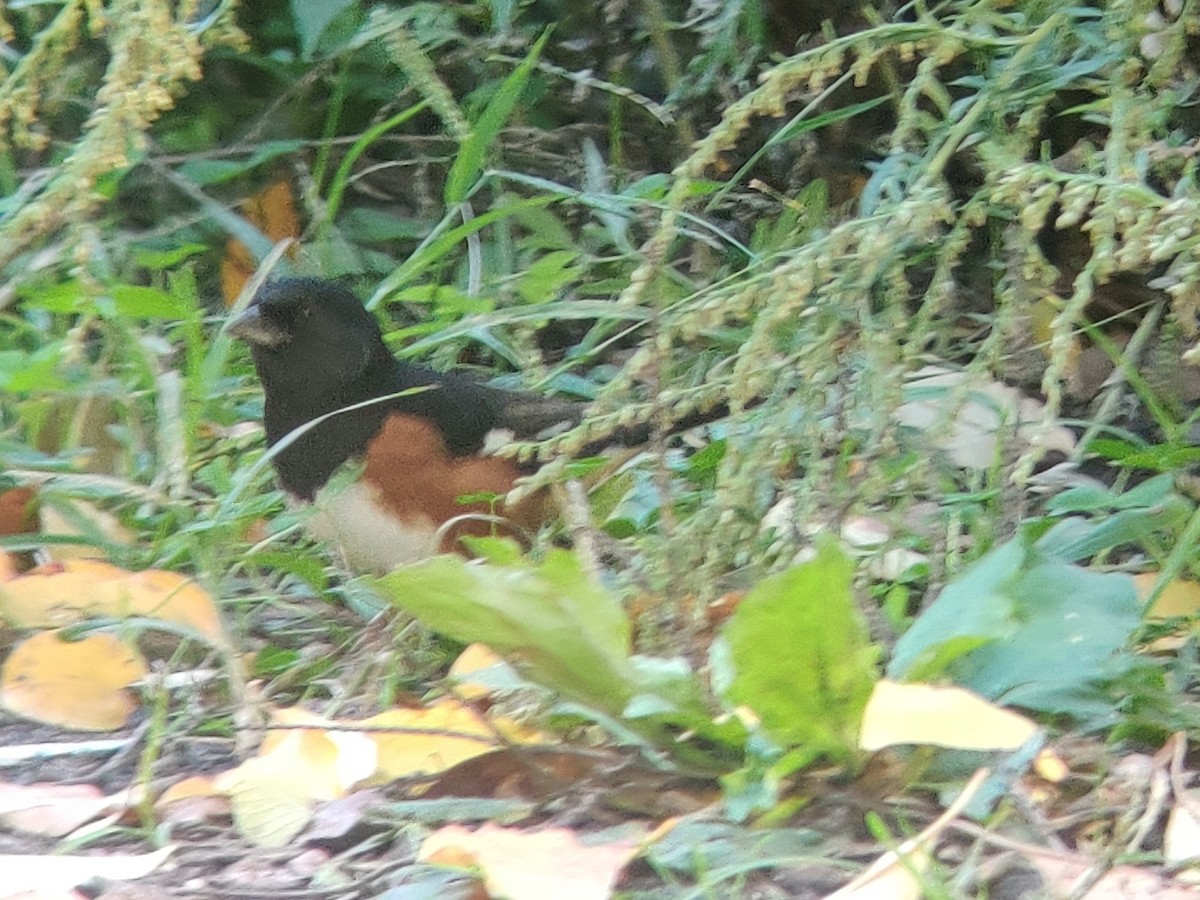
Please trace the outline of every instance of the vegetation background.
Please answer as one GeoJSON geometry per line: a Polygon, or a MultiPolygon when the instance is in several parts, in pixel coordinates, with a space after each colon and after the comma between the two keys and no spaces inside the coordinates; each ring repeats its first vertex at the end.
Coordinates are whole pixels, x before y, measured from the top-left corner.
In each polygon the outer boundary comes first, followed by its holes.
{"type": "MultiPolygon", "coordinates": [[[[9,550],[85,548],[126,569],[182,572],[221,601],[227,630],[207,652],[225,661],[229,683],[189,699],[147,691],[156,739],[141,751],[137,777],[195,768],[162,750],[167,740],[238,734],[250,676],[269,700],[368,714],[430,687],[460,646],[479,640],[520,663],[521,678],[558,696],[521,707],[522,716],[651,766],[722,812],[627,878],[635,895],[819,895],[839,880],[809,858],[859,858],[936,818],[936,788],[960,785],[969,765],[934,751],[872,757],[860,738],[883,663],[890,679],[952,683],[1035,715],[1074,774],[1030,806],[1033,748],[1025,742],[975,818],[990,828],[1015,818],[1056,850],[1095,851],[1081,869],[1095,878],[1134,857],[1163,878],[1178,863],[1161,839],[1170,803],[1141,792],[1124,819],[1100,792],[1116,763],[1197,728],[1194,575],[1200,531],[1192,480],[1200,380],[1194,362],[1200,301],[1200,20],[1194,2],[997,0],[859,4],[740,0],[470,2],[34,0],[0,5],[0,488],[37,492],[41,534],[5,537],[9,550]],[[594,402],[588,421],[567,435],[514,451],[552,461],[541,477],[562,482],[601,467],[571,455],[627,424],[651,424],[651,445],[575,504],[575,556],[544,541],[527,560],[490,545],[484,567],[446,560],[369,585],[350,579],[299,537],[263,457],[259,395],[247,358],[219,330],[228,309],[261,278],[288,271],[346,280],[380,316],[398,354],[474,370],[496,383],[594,402]],[[430,627],[364,632],[385,597],[430,627]]],[[[1035,865],[986,868],[996,849],[974,833],[917,880],[933,896],[981,895],[1036,868],[1046,891],[1069,878],[1035,865]]],[[[166,655],[169,667],[195,664],[187,642],[166,655]]],[[[1171,769],[1182,806],[1186,751],[1171,769]]],[[[612,810],[577,825],[613,826],[612,810]]],[[[365,850],[340,864],[375,865],[365,850]]]]}

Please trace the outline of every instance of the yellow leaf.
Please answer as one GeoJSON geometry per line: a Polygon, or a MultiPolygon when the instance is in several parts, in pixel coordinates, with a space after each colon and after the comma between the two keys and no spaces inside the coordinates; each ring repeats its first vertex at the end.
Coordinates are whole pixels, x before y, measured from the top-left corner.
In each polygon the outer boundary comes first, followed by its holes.
{"type": "Polygon", "coordinates": [[[427,709],[398,709],[388,711],[365,720],[362,724],[374,728],[396,729],[394,733],[371,732],[370,736],[378,748],[380,776],[387,780],[442,771],[470,758],[486,753],[501,745],[494,730],[485,719],[469,707],[445,698],[427,709]]]}
{"type": "Polygon", "coordinates": [[[85,616],[148,617],[186,625],[218,643],[222,643],[223,631],[215,603],[203,589],[181,574],[158,570],[130,572],[104,562],[90,560],[69,560],[61,564],[36,570],[0,583],[0,615],[17,627],[57,627],[76,622],[85,616]]]}
{"type": "Polygon", "coordinates": [[[274,848],[285,846],[306,826],[311,817],[315,801],[306,778],[310,774],[309,767],[292,758],[289,765],[285,760],[266,757],[255,757],[244,762],[237,768],[218,777],[215,782],[229,794],[235,826],[244,837],[261,847],[274,848]]]}
{"type": "MultiPolygon", "coordinates": [[[[91,534],[100,535],[112,543],[133,546],[137,537],[111,513],[85,501],[60,499],[54,504],[43,505],[40,510],[40,530],[43,535],[54,537],[87,537],[91,534]],[[69,507],[75,518],[67,515],[60,509],[60,505],[69,507]]],[[[58,543],[51,542],[46,545],[46,551],[55,562],[64,562],[68,559],[86,559],[104,555],[97,547],[86,544],[58,543]]]]}
{"type": "Polygon", "coordinates": [[[128,686],[146,676],[146,667],[137,652],[112,635],[95,634],[76,642],[67,642],[56,632],[43,632],[32,636],[13,650],[0,671],[0,703],[13,713],[47,723],[84,730],[106,731],[121,727],[136,706],[127,690],[128,686]]]}
{"type": "Polygon", "coordinates": [[[425,839],[418,856],[419,860],[444,865],[479,869],[489,895],[517,900],[544,900],[548,898],[570,898],[574,900],[607,900],[623,869],[639,852],[639,841],[632,839],[606,844],[582,845],[574,833],[563,828],[529,832],[486,824],[474,832],[456,825],[444,827],[425,839]]]}
{"type": "MultiPolygon", "coordinates": [[[[1200,612],[1200,583],[1179,579],[1174,579],[1168,583],[1147,614],[1149,619],[1162,620],[1182,616],[1192,616],[1200,612]]],[[[1149,595],[1158,577],[1157,573],[1149,572],[1132,576],[1139,596],[1144,601],[1149,595]]]]}
{"type": "Polygon", "coordinates": [[[261,747],[259,755],[214,778],[213,786],[230,797],[235,821],[240,832],[252,842],[265,847],[279,847],[291,840],[307,823],[316,802],[343,797],[349,788],[370,776],[376,770],[376,747],[366,735],[327,728],[329,721],[299,708],[275,710],[272,717],[276,725],[313,725],[269,732],[261,747]]]}
{"type": "Polygon", "coordinates": [[[475,701],[489,697],[494,693],[494,688],[486,683],[486,679],[481,680],[477,677],[488,670],[498,671],[509,667],[507,663],[484,644],[474,643],[465,648],[449,669],[448,676],[454,683],[456,696],[468,701],[475,701]]]}
{"type": "Polygon", "coordinates": [[[1003,709],[964,689],[920,684],[901,684],[883,678],[876,685],[864,711],[859,744],[862,749],[871,751],[898,744],[927,744],[960,749],[983,750],[1013,750],[1025,744],[1037,731],[1036,724],[1019,714],[1003,709]]]}

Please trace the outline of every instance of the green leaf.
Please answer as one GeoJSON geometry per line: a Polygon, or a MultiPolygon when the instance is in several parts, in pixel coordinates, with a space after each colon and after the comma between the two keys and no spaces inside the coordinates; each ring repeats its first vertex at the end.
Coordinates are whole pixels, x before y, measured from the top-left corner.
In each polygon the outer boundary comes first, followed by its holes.
{"type": "Polygon", "coordinates": [[[722,634],[734,673],[723,694],[730,704],[750,707],[760,719],[765,733],[784,747],[802,747],[841,762],[854,759],[862,711],[875,682],[876,648],[871,645],[851,588],[853,563],[837,546],[827,543],[813,560],[761,582],[744,598],[722,634]]]}
{"type": "Polygon", "coordinates": [[[620,713],[639,689],[630,658],[630,624],[619,602],[590,578],[574,555],[563,550],[551,550],[542,564],[534,568],[522,560],[511,542],[498,539],[478,539],[470,546],[490,557],[486,563],[469,563],[458,556],[440,556],[415,565],[400,568],[375,582],[378,592],[395,605],[411,613],[430,628],[464,642],[482,642],[507,658],[533,681],[613,714],[620,713]]]}
{"type": "Polygon", "coordinates": [[[290,6],[293,20],[300,43],[301,56],[306,59],[310,58],[321,36],[330,23],[343,11],[354,4],[356,0],[291,0],[290,6]]]}
{"type": "Polygon", "coordinates": [[[954,660],[982,645],[1005,639],[1015,627],[1015,601],[1012,596],[1012,586],[1019,578],[1026,554],[1020,542],[1014,541],[997,548],[980,559],[957,577],[919,617],[895,645],[888,669],[889,677],[911,680],[923,680],[942,675],[954,660]]]}
{"type": "Polygon", "coordinates": [[[107,295],[112,299],[116,312],[121,315],[134,318],[146,318],[179,319],[187,317],[192,311],[192,305],[186,300],[153,287],[124,284],[106,288],[107,295]]]}
{"type": "Polygon", "coordinates": [[[1065,519],[1046,532],[1037,542],[1038,549],[1047,555],[1070,561],[1085,559],[1105,550],[1128,544],[1137,544],[1159,531],[1170,530],[1182,525],[1189,513],[1188,504],[1181,498],[1175,497],[1158,506],[1146,508],[1123,509],[1111,515],[1096,521],[1073,517],[1065,519]]]}
{"type": "Polygon", "coordinates": [[[581,271],[580,267],[572,265],[578,258],[579,254],[573,251],[561,250],[547,253],[525,268],[517,282],[517,291],[528,305],[542,303],[555,299],[564,286],[576,281],[581,271]]]}
{"type": "Polygon", "coordinates": [[[254,153],[240,160],[217,159],[196,159],[185,162],[179,166],[178,171],[180,175],[197,185],[211,185],[229,181],[253,170],[264,163],[295,152],[305,147],[305,142],[300,140],[278,140],[265,142],[257,147],[254,153]]]}
{"type": "Polygon", "coordinates": [[[0,390],[14,394],[35,393],[43,394],[49,392],[66,389],[68,384],[55,372],[62,359],[62,342],[53,342],[31,353],[14,350],[0,350],[0,390]]]}
{"type": "Polygon", "coordinates": [[[500,34],[506,34],[510,33],[517,4],[516,0],[488,0],[487,5],[491,7],[492,13],[492,27],[494,32],[500,34]]]}
{"type": "Polygon", "coordinates": [[[448,207],[456,206],[465,200],[482,171],[487,153],[492,143],[509,118],[522,93],[539,55],[551,34],[548,29],[535,43],[528,54],[510,75],[506,78],[474,124],[470,134],[463,142],[448,174],[443,199],[448,207]]]}
{"type": "Polygon", "coordinates": [[[1047,555],[1039,547],[1013,541],[991,551],[945,588],[896,645],[888,676],[912,680],[942,674],[988,698],[1032,709],[1094,721],[1113,711],[1113,701],[1104,694],[1104,684],[1135,664],[1126,647],[1140,620],[1140,607],[1131,579],[1124,574],[1094,572],[1047,555]]]}
{"type": "Polygon", "coordinates": [[[147,246],[133,249],[133,259],[137,265],[146,269],[157,270],[170,269],[195,256],[201,255],[209,250],[209,246],[199,243],[185,243],[161,249],[147,246]]]}
{"type": "MultiPolygon", "coordinates": [[[[435,229],[407,259],[382,281],[367,303],[368,308],[373,309],[382,298],[409,284],[426,269],[441,259],[470,235],[482,230],[494,222],[516,215],[523,208],[546,206],[556,201],[554,197],[533,197],[519,200],[489,210],[449,230],[435,229]]],[[[545,312],[536,312],[540,316],[545,316],[545,312]]],[[[469,328],[477,327],[468,323],[469,328]]]]}

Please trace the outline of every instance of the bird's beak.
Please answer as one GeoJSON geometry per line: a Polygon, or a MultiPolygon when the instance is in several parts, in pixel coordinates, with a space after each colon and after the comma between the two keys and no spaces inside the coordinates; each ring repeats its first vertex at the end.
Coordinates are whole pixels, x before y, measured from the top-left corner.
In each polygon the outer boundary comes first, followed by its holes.
{"type": "Polygon", "coordinates": [[[242,340],[253,347],[277,348],[288,342],[289,336],[280,326],[264,317],[259,307],[252,305],[226,323],[225,332],[236,339],[242,340]]]}

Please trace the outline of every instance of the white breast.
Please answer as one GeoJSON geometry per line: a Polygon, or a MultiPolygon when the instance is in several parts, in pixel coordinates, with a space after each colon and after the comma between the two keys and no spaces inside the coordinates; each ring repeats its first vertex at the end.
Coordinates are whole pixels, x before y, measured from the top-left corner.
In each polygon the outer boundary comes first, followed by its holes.
{"type": "Polygon", "coordinates": [[[400,565],[424,559],[438,553],[437,526],[429,518],[401,525],[378,504],[374,489],[364,482],[335,477],[320,490],[314,499],[312,515],[306,527],[312,537],[333,543],[339,548],[347,565],[360,573],[383,574],[400,565]]]}

